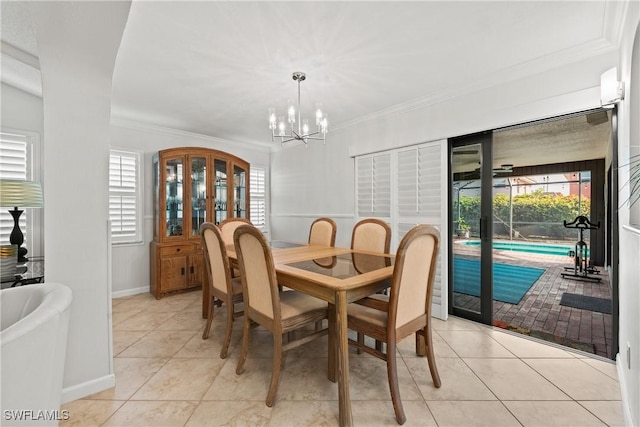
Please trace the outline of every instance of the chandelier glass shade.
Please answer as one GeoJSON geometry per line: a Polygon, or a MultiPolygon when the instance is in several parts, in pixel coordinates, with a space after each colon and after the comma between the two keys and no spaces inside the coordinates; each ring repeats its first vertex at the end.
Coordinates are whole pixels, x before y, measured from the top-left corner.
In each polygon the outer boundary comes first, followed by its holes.
{"type": "Polygon", "coordinates": [[[315,127],[313,131],[310,129],[308,119],[301,119],[300,98],[300,83],[306,79],[305,73],[301,72],[294,72],[292,76],[293,80],[297,82],[298,90],[297,105],[290,101],[287,111],[287,116],[285,122],[285,116],[278,116],[276,112],[275,108],[269,108],[269,127],[272,133],[272,141],[279,141],[283,144],[292,141],[301,141],[306,144],[311,140],[317,140],[325,142],[325,139],[328,128],[328,122],[326,113],[318,106],[315,113],[315,127]]]}

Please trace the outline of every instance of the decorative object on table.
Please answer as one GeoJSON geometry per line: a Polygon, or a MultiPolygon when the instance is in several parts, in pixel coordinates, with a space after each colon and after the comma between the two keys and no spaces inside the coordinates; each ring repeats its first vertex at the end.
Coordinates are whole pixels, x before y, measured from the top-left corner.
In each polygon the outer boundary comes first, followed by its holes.
{"type": "Polygon", "coordinates": [[[20,180],[2,179],[0,182],[0,207],[12,207],[15,209],[9,211],[14,220],[14,226],[10,236],[10,244],[18,246],[18,264],[24,263],[28,261],[26,257],[27,249],[21,246],[24,241],[24,236],[19,226],[19,218],[23,212],[20,208],[39,208],[43,207],[43,198],[41,186],[39,182],[20,180]]]}
{"type": "Polygon", "coordinates": [[[1,282],[5,282],[14,280],[17,273],[17,261],[18,247],[15,245],[2,245],[0,248],[0,270],[1,282]]]}
{"type": "Polygon", "coordinates": [[[306,73],[297,71],[293,73],[292,78],[298,85],[298,90],[297,107],[290,100],[287,112],[287,120],[290,127],[287,134],[284,116],[276,116],[275,108],[269,108],[269,127],[272,132],[272,141],[276,141],[276,138],[280,138],[281,144],[291,141],[301,141],[307,144],[309,140],[319,140],[325,142],[328,125],[327,116],[318,105],[315,115],[317,130],[311,132],[309,126],[308,119],[301,119],[300,96],[300,83],[306,79],[306,73]],[[297,132],[294,127],[297,120],[298,126],[297,132]]]}

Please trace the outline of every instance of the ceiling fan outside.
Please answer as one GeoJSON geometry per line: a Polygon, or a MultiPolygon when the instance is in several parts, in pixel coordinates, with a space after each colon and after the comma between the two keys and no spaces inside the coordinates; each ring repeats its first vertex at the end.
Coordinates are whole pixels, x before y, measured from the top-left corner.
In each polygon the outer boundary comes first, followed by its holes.
{"type": "MultiPolygon", "coordinates": [[[[499,168],[492,168],[493,176],[495,176],[499,174],[509,174],[513,172],[513,164],[501,164],[499,168]]],[[[475,172],[479,174],[480,172],[480,165],[479,167],[475,169],[475,172]]]]}
{"type": "Polygon", "coordinates": [[[494,168],[493,171],[494,174],[507,173],[512,173],[513,165],[514,164],[503,164],[498,168],[494,168]]]}

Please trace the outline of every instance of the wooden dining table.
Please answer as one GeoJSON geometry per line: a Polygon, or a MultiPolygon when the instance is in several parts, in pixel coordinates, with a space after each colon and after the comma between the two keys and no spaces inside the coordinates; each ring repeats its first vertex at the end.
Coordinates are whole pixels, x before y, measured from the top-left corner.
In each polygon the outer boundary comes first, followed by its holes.
{"type": "MultiPolygon", "coordinates": [[[[352,426],[353,422],[349,389],[349,363],[347,317],[347,304],[375,293],[387,287],[393,272],[393,256],[336,247],[302,244],[286,247],[275,242],[271,245],[278,283],[292,289],[321,299],[329,303],[329,313],[328,378],[333,382],[338,382],[339,405],[339,426],[352,426]]],[[[235,249],[229,245],[227,252],[232,265],[237,265],[235,249]]]]}

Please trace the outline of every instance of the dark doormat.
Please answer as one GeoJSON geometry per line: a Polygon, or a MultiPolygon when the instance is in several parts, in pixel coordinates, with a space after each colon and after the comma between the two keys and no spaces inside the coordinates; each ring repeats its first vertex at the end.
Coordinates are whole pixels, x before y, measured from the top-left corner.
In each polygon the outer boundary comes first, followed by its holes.
{"type": "Polygon", "coordinates": [[[612,301],[609,299],[587,296],[564,292],[560,301],[560,305],[575,308],[598,312],[608,314],[612,314],[612,301]]]}

